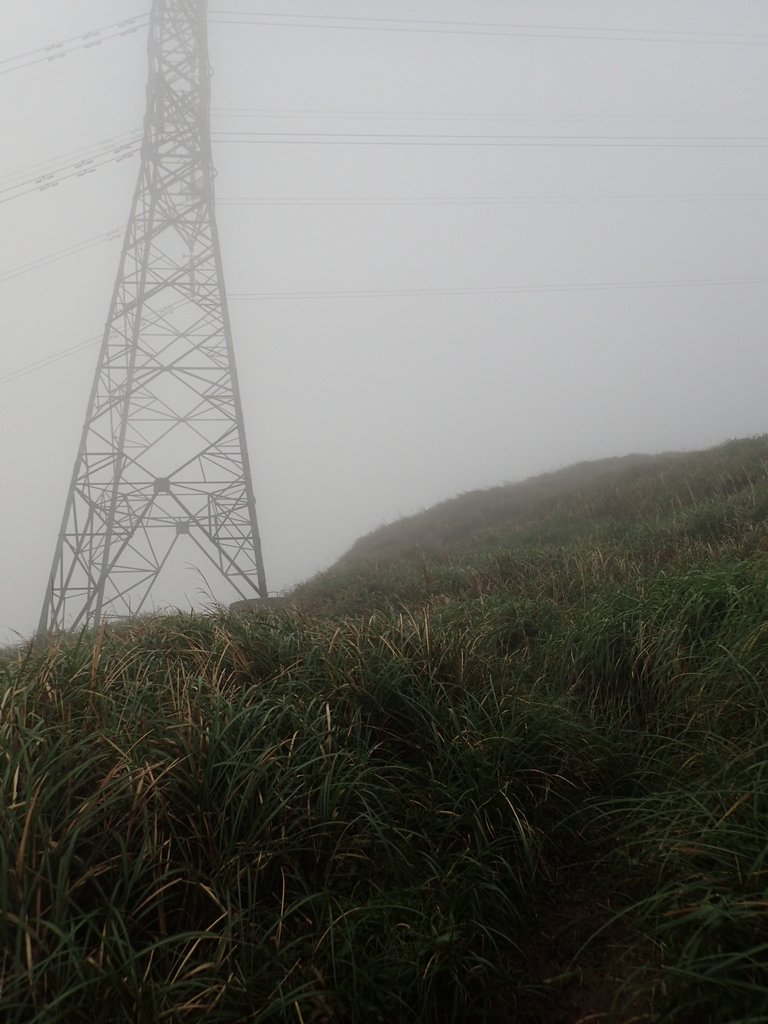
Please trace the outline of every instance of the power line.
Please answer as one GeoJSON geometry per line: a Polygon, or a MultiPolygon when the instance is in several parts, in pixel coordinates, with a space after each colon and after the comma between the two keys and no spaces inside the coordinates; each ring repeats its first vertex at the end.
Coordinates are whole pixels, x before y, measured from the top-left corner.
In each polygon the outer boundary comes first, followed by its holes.
{"type": "MultiPolygon", "coordinates": [[[[767,284],[768,277],[751,276],[736,278],[710,278],[636,282],[587,282],[552,285],[502,286],[476,288],[388,289],[263,292],[233,292],[227,297],[233,301],[262,301],[318,299],[343,299],[348,300],[402,297],[411,298],[437,296],[481,296],[525,294],[576,293],[607,291],[670,289],[677,288],[767,284]]],[[[10,383],[80,352],[103,341],[100,335],[0,376],[0,386],[10,383]]],[[[182,305],[187,300],[181,300],[158,311],[158,316],[163,316],[182,305]]]]}
{"type": "Polygon", "coordinates": [[[288,15],[283,12],[254,12],[215,10],[210,12],[210,21],[215,24],[260,27],[286,27],[291,28],[423,34],[533,38],[575,39],[609,41],[745,46],[768,46],[768,36],[749,33],[685,31],[608,28],[597,26],[552,25],[497,22],[452,21],[319,15],[288,15]]]}
{"type": "Polygon", "coordinates": [[[492,122],[549,123],[671,124],[766,124],[767,118],[701,117],[685,117],[666,115],[635,116],[530,114],[471,111],[376,111],[346,110],[334,111],[325,109],[285,110],[258,108],[213,107],[212,115],[229,120],[239,118],[250,120],[285,120],[419,121],[441,122],[450,121],[469,122],[488,121],[492,122]]]}
{"type": "Polygon", "coordinates": [[[119,146],[126,142],[132,142],[137,140],[141,137],[139,132],[134,129],[68,151],[58,156],[43,161],[39,161],[20,170],[0,175],[0,183],[18,181],[30,181],[49,170],[53,170],[58,166],[74,165],[80,160],[85,160],[91,155],[97,155],[106,148],[119,146]]]}
{"type": "Polygon", "coordinates": [[[134,22],[148,22],[147,14],[120,21],[84,34],[68,38],[62,41],[24,52],[13,57],[0,58],[0,66],[39,54],[46,54],[57,50],[76,42],[84,41],[116,28],[123,28],[134,22]]]}
{"type": "Polygon", "coordinates": [[[148,25],[147,15],[140,15],[52,44],[0,60],[0,76],[18,70],[40,63],[55,61],[77,51],[91,49],[107,41],[129,35],[148,25]]]}
{"type": "Polygon", "coordinates": [[[469,27],[502,28],[521,30],[533,29],[538,30],[586,31],[595,32],[609,31],[630,35],[645,35],[651,32],[672,37],[706,37],[717,36],[741,38],[748,33],[724,32],[705,32],[701,31],[627,28],[608,28],[597,26],[553,25],[463,20],[417,19],[363,16],[302,14],[286,14],[282,12],[262,12],[218,10],[211,10],[211,16],[246,16],[250,18],[280,17],[298,21],[339,21],[363,23],[385,23],[423,25],[441,25],[455,27],[469,27]]]}
{"type": "MultiPolygon", "coordinates": [[[[744,277],[740,278],[710,278],[639,282],[590,282],[554,285],[507,286],[473,288],[398,289],[329,291],[261,292],[231,292],[228,297],[232,301],[315,299],[353,299],[407,297],[495,295],[635,290],[763,284],[768,283],[768,277],[744,277]]],[[[6,374],[0,376],[0,387],[53,364],[99,343],[103,337],[99,335],[6,374]]],[[[157,311],[159,316],[163,316],[182,305],[185,299],[157,311]]]]}
{"type": "Polygon", "coordinates": [[[768,146],[768,137],[720,136],[623,136],[523,135],[437,134],[330,132],[309,132],[218,131],[211,134],[214,141],[227,144],[296,145],[352,145],[444,147],[593,148],[763,148],[768,146]]]}
{"type": "MultiPolygon", "coordinates": [[[[402,133],[388,134],[219,132],[212,136],[220,144],[353,145],[432,146],[550,148],[712,148],[735,149],[766,148],[768,138],[735,136],[713,137],[660,136],[656,137],[538,136],[413,136],[402,133]]],[[[74,162],[62,164],[61,157],[7,176],[8,183],[0,185],[0,204],[37,192],[47,191],[67,180],[85,177],[102,167],[129,159],[140,151],[142,137],[137,133],[125,133],[103,143],[83,149],[74,162]]],[[[355,205],[420,205],[429,201],[444,205],[510,205],[546,202],[612,202],[638,200],[690,201],[719,198],[695,195],[691,196],[673,196],[561,197],[548,199],[540,197],[425,197],[295,198],[225,197],[220,200],[221,205],[251,204],[256,205],[355,205]]],[[[726,198],[760,200],[760,194],[753,194],[726,198]]]]}
{"type": "Polygon", "coordinates": [[[623,281],[601,282],[585,282],[569,284],[512,286],[499,286],[470,288],[383,289],[287,292],[230,292],[228,298],[234,301],[254,300],[331,299],[351,299],[405,297],[526,294],[636,290],[654,290],[658,289],[763,284],[768,283],[768,277],[749,276],[737,278],[710,278],[639,282],[623,281]]]}
{"type": "MultiPolygon", "coordinates": [[[[543,135],[384,132],[292,132],[219,130],[213,133],[212,138],[221,144],[304,145],[358,145],[491,147],[498,146],[532,147],[641,148],[763,148],[768,144],[768,137],[731,135],[717,136],[655,135],[651,136],[543,135]]],[[[100,167],[131,158],[141,149],[142,133],[134,129],[13,172],[0,176],[0,204],[31,193],[50,189],[69,179],[86,176],[100,167]]]]}
{"type": "Polygon", "coordinates": [[[0,376],[0,386],[8,384],[39,370],[43,369],[57,362],[74,355],[96,345],[102,340],[103,336],[99,335],[77,344],[11,372],[0,376]]]}
{"type": "MultiPolygon", "coordinates": [[[[0,376],[0,386],[8,384],[86,350],[101,343],[104,335],[100,334],[55,353],[0,376]]],[[[156,317],[157,321],[185,304],[187,300],[183,299],[163,307],[157,311],[156,317]]]]}
{"type": "MultiPolygon", "coordinates": [[[[222,196],[217,199],[217,207],[354,207],[434,207],[453,206],[506,207],[552,205],[595,205],[699,203],[718,202],[768,202],[768,193],[735,194],[678,194],[656,195],[648,194],[565,196],[397,196],[317,197],[286,196],[282,197],[244,196],[222,196]]],[[[4,271],[0,271],[0,283],[66,259],[108,242],[117,241],[122,237],[122,229],[115,228],[106,232],[4,271]]]]}
{"type": "MultiPolygon", "coordinates": [[[[613,136],[440,134],[321,132],[312,133],[219,131],[211,134],[215,142],[224,144],[299,145],[357,145],[434,147],[609,148],[698,148],[747,149],[768,147],[768,136],[613,136]]],[[[36,192],[47,191],[70,179],[85,177],[99,168],[131,158],[141,150],[142,134],[134,130],[0,177],[0,204],[36,192]]],[[[435,203],[526,203],[543,201],[536,197],[486,199],[454,197],[435,197],[435,203]]],[[[417,197],[407,197],[396,201],[411,205],[426,201],[417,197]]],[[[389,200],[364,198],[342,202],[370,203],[389,200]]],[[[626,200],[632,197],[604,197],[602,201],[626,200]]],[[[248,202],[248,198],[230,199],[225,203],[248,202]]],[[[300,201],[275,199],[269,201],[275,204],[300,201]]],[[[583,197],[583,201],[599,202],[601,197],[583,197]]],[[[574,202],[577,197],[563,197],[557,201],[574,202]]],[[[340,202],[327,196],[322,202],[340,202]]],[[[669,199],[705,198],[680,196],[669,199]]],[[[306,199],[306,205],[321,201],[306,199]]],[[[757,199],[757,195],[743,197],[757,199]]],[[[266,206],[268,201],[259,199],[266,206]]]]}
{"type": "Polygon", "coordinates": [[[139,148],[133,148],[128,151],[106,156],[102,159],[89,159],[87,167],[75,167],[68,171],[64,170],[55,174],[50,174],[27,184],[27,188],[20,186],[0,199],[0,204],[2,204],[32,193],[46,191],[56,187],[64,181],[84,177],[107,165],[120,162],[133,156],[139,148]]]}
{"type": "Polygon", "coordinates": [[[31,193],[46,191],[57,186],[64,181],[87,176],[104,166],[131,158],[138,152],[141,146],[141,135],[136,133],[124,133],[126,134],[85,149],[74,162],[62,164],[54,159],[46,163],[47,170],[28,169],[11,176],[16,179],[0,188],[0,205],[31,193]],[[22,179],[21,174],[31,175],[22,179]],[[121,143],[120,138],[126,138],[121,143]]]}
{"type": "Polygon", "coordinates": [[[117,240],[122,237],[122,231],[117,228],[110,231],[64,248],[11,269],[0,273],[0,284],[22,275],[58,262],[62,260],[79,254],[98,245],[117,240]]]}
{"type": "MultiPolygon", "coordinates": [[[[492,196],[372,196],[350,197],[307,197],[295,196],[273,197],[249,196],[222,196],[217,199],[217,207],[354,207],[441,207],[445,206],[472,207],[506,207],[552,205],[595,205],[699,203],[720,202],[768,202],[768,193],[729,194],[678,194],[656,195],[648,194],[565,196],[526,196],[514,197],[492,196]]],[[[47,266],[108,242],[119,240],[122,236],[122,229],[117,228],[4,271],[0,271],[0,284],[24,274],[47,266]]]]}
{"type": "Polygon", "coordinates": [[[407,196],[313,197],[291,196],[275,197],[223,195],[217,198],[217,206],[254,207],[291,206],[305,207],[428,206],[518,206],[541,205],[575,205],[645,203],[742,202],[763,201],[768,200],[768,193],[692,194],[653,194],[545,196],[407,196]]]}

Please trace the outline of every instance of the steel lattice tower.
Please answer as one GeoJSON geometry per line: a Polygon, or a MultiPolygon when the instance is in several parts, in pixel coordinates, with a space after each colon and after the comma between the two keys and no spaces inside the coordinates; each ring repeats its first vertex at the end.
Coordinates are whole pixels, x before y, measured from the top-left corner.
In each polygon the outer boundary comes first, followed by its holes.
{"type": "Polygon", "coordinates": [[[214,174],[210,138],[210,71],[207,48],[207,0],[154,0],[150,19],[148,92],[140,171],[124,241],[119,269],[40,621],[40,632],[96,624],[104,618],[138,614],[180,537],[193,541],[242,597],[267,596],[214,210],[214,174]]]}

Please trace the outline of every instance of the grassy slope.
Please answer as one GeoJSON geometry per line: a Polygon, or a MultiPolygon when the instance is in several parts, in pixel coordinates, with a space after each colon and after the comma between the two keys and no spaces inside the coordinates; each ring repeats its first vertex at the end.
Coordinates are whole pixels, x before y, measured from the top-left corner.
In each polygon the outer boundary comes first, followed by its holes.
{"type": "Polygon", "coordinates": [[[294,610],[261,616],[164,617],[0,655],[0,1007],[7,1021],[481,1021],[657,1020],[754,1024],[768,1020],[767,880],[768,736],[766,665],[768,650],[768,438],[757,438],[696,454],[610,460],[459,498],[362,539],[334,570],[297,589],[294,610]]]}
{"type": "Polygon", "coordinates": [[[548,560],[565,569],[559,584],[570,589],[567,560],[608,562],[612,571],[645,575],[663,568],[754,555],[766,541],[763,523],[768,514],[768,491],[764,485],[768,463],[768,439],[755,437],[694,454],[636,455],[581,464],[520,483],[464,494],[415,516],[390,524],[359,540],[334,568],[296,591],[302,606],[318,610],[365,611],[372,596],[377,607],[390,608],[423,602],[450,586],[450,575],[470,575],[494,595],[512,589],[519,592],[523,580],[515,578],[513,587],[502,577],[516,565],[522,566],[526,590],[538,591],[541,581],[539,566],[548,560]],[[419,570],[442,575],[440,581],[417,579],[419,570]]]}

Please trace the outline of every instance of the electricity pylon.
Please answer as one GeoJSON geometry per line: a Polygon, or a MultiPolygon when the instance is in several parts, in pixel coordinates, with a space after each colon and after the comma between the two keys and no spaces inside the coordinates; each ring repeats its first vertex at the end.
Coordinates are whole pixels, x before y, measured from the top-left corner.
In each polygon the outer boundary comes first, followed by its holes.
{"type": "Polygon", "coordinates": [[[242,597],[267,597],[214,209],[214,175],[210,137],[210,71],[207,48],[207,0],[154,0],[150,17],[148,93],[140,169],[115,286],[40,621],[40,632],[97,624],[104,618],[137,614],[146,608],[150,591],[178,541],[193,542],[242,597]]]}

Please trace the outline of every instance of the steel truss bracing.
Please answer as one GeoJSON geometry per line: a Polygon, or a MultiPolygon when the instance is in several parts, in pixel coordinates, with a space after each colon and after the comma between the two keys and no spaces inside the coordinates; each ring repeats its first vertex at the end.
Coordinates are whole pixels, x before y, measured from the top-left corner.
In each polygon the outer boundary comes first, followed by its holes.
{"type": "Polygon", "coordinates": [[[150,22],[148,100],[140,169],[114,291],[40,621],[40,631],[95,625],[106,617],[133,615],[146,609],[150,592],[177,543],[194,544],[243,597],[267,597],[214,210],[214,175],[210,139],[210,73],[207,51],[207,0],[154,0],[150,22]]]}

